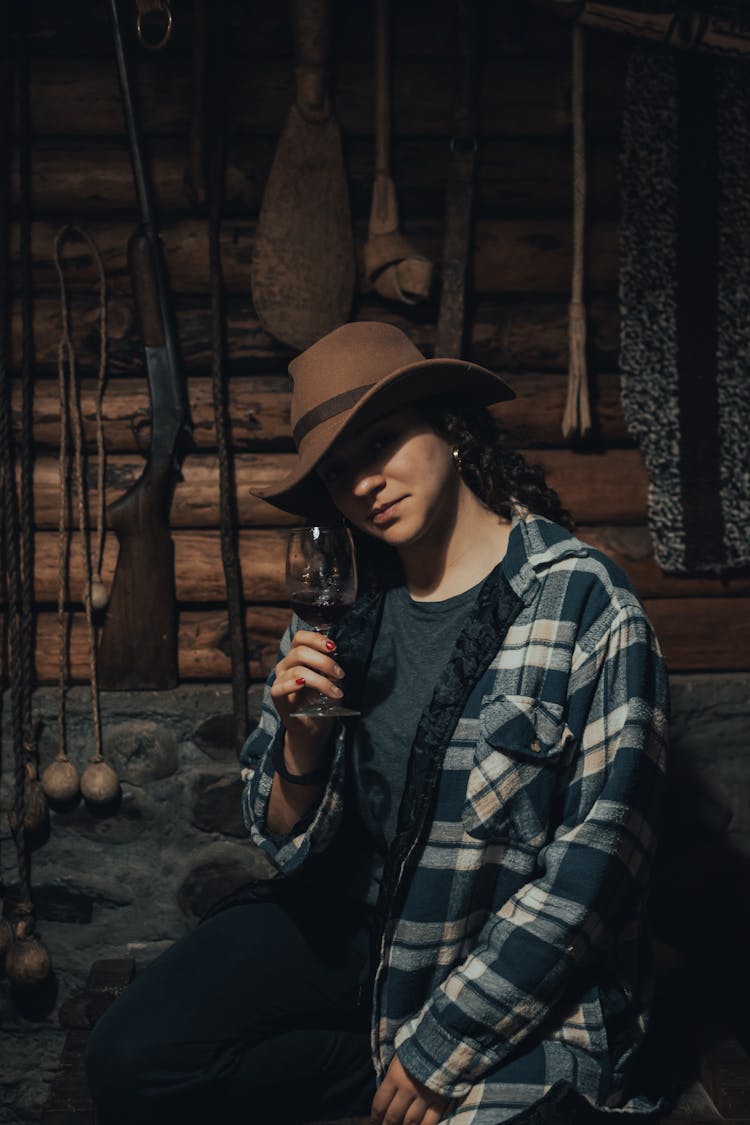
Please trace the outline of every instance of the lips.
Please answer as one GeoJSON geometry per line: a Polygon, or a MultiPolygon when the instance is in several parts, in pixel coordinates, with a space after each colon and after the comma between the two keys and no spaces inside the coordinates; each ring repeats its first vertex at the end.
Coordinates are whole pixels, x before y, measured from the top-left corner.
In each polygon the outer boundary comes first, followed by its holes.
{"type": "Polygon", "coordinates": [[[400,498],[378,507],[373,510],[367,518],[375,524],[380,524],[389,520],[395,513],[396,506],[400,503],[400,498]]]}

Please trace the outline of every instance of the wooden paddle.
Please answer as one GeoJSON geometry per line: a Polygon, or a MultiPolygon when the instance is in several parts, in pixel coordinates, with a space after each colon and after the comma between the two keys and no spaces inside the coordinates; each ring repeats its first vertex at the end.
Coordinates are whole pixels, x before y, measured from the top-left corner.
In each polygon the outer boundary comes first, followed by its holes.
{"type": "Polygon", "coordinates": [[[288,112],[262,200],[251,270],[254,306],[263,324],[273,336],[301,350],[348,319],[356,276],[347,182],[342,153],[340,130],[333,113],[327,89],[332,0],[292,0],[292,17],[295,48],[296,99],[288,112]]]}
{"type": "Polygon", "coordinates": [[[375,175],[367,241],[364,247],[365,277],[368,285],[386,299],[415,304],[429,296],[434,274],[432,263],[401,234],[395,187],[390,168],[389,0],[376,0],[375,17],[375,117],[376,153],[375,175]]]}

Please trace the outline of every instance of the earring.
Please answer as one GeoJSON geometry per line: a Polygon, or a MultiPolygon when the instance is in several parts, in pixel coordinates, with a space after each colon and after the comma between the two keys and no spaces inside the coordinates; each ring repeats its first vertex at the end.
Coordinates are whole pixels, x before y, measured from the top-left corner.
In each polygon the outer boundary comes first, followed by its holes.
{"type": "Polygon", "coordinates": [[[458,447],[454,447],[452,451],[452,455],[455,466],[458,472],[460,473],[462,469],[462,462],[461,455],[460,451],[458,447]]]}

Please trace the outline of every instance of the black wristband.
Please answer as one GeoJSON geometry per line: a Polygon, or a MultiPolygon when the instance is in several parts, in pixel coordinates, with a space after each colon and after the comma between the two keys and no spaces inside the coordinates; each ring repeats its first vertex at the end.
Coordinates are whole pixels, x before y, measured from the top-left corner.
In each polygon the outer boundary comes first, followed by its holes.
{"type": "Polygon", "coordinates": [[[309,786],[322,784],[327,781],[330,770],[330,766],[302,774],[293,774],[288,771],[284,759],[283,744],[280,740],[274,747],[272,754],[272,760],[275,772],[287,782],[298,785],[309,786]]]}

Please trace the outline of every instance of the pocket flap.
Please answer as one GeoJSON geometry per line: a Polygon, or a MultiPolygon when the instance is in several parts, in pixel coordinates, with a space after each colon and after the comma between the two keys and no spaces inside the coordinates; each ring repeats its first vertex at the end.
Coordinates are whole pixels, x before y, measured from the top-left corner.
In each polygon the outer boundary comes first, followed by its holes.
{"type": "Polygon", "coordinates": [[[480,717],[480,724],[483,737],[488,744],[507,753],[538,761],[551,760],[560,756],[573,736],[564,719],[564,708],[559,704],[526,696],[502,695],[491,700],[483,707],[480,717]]]}

